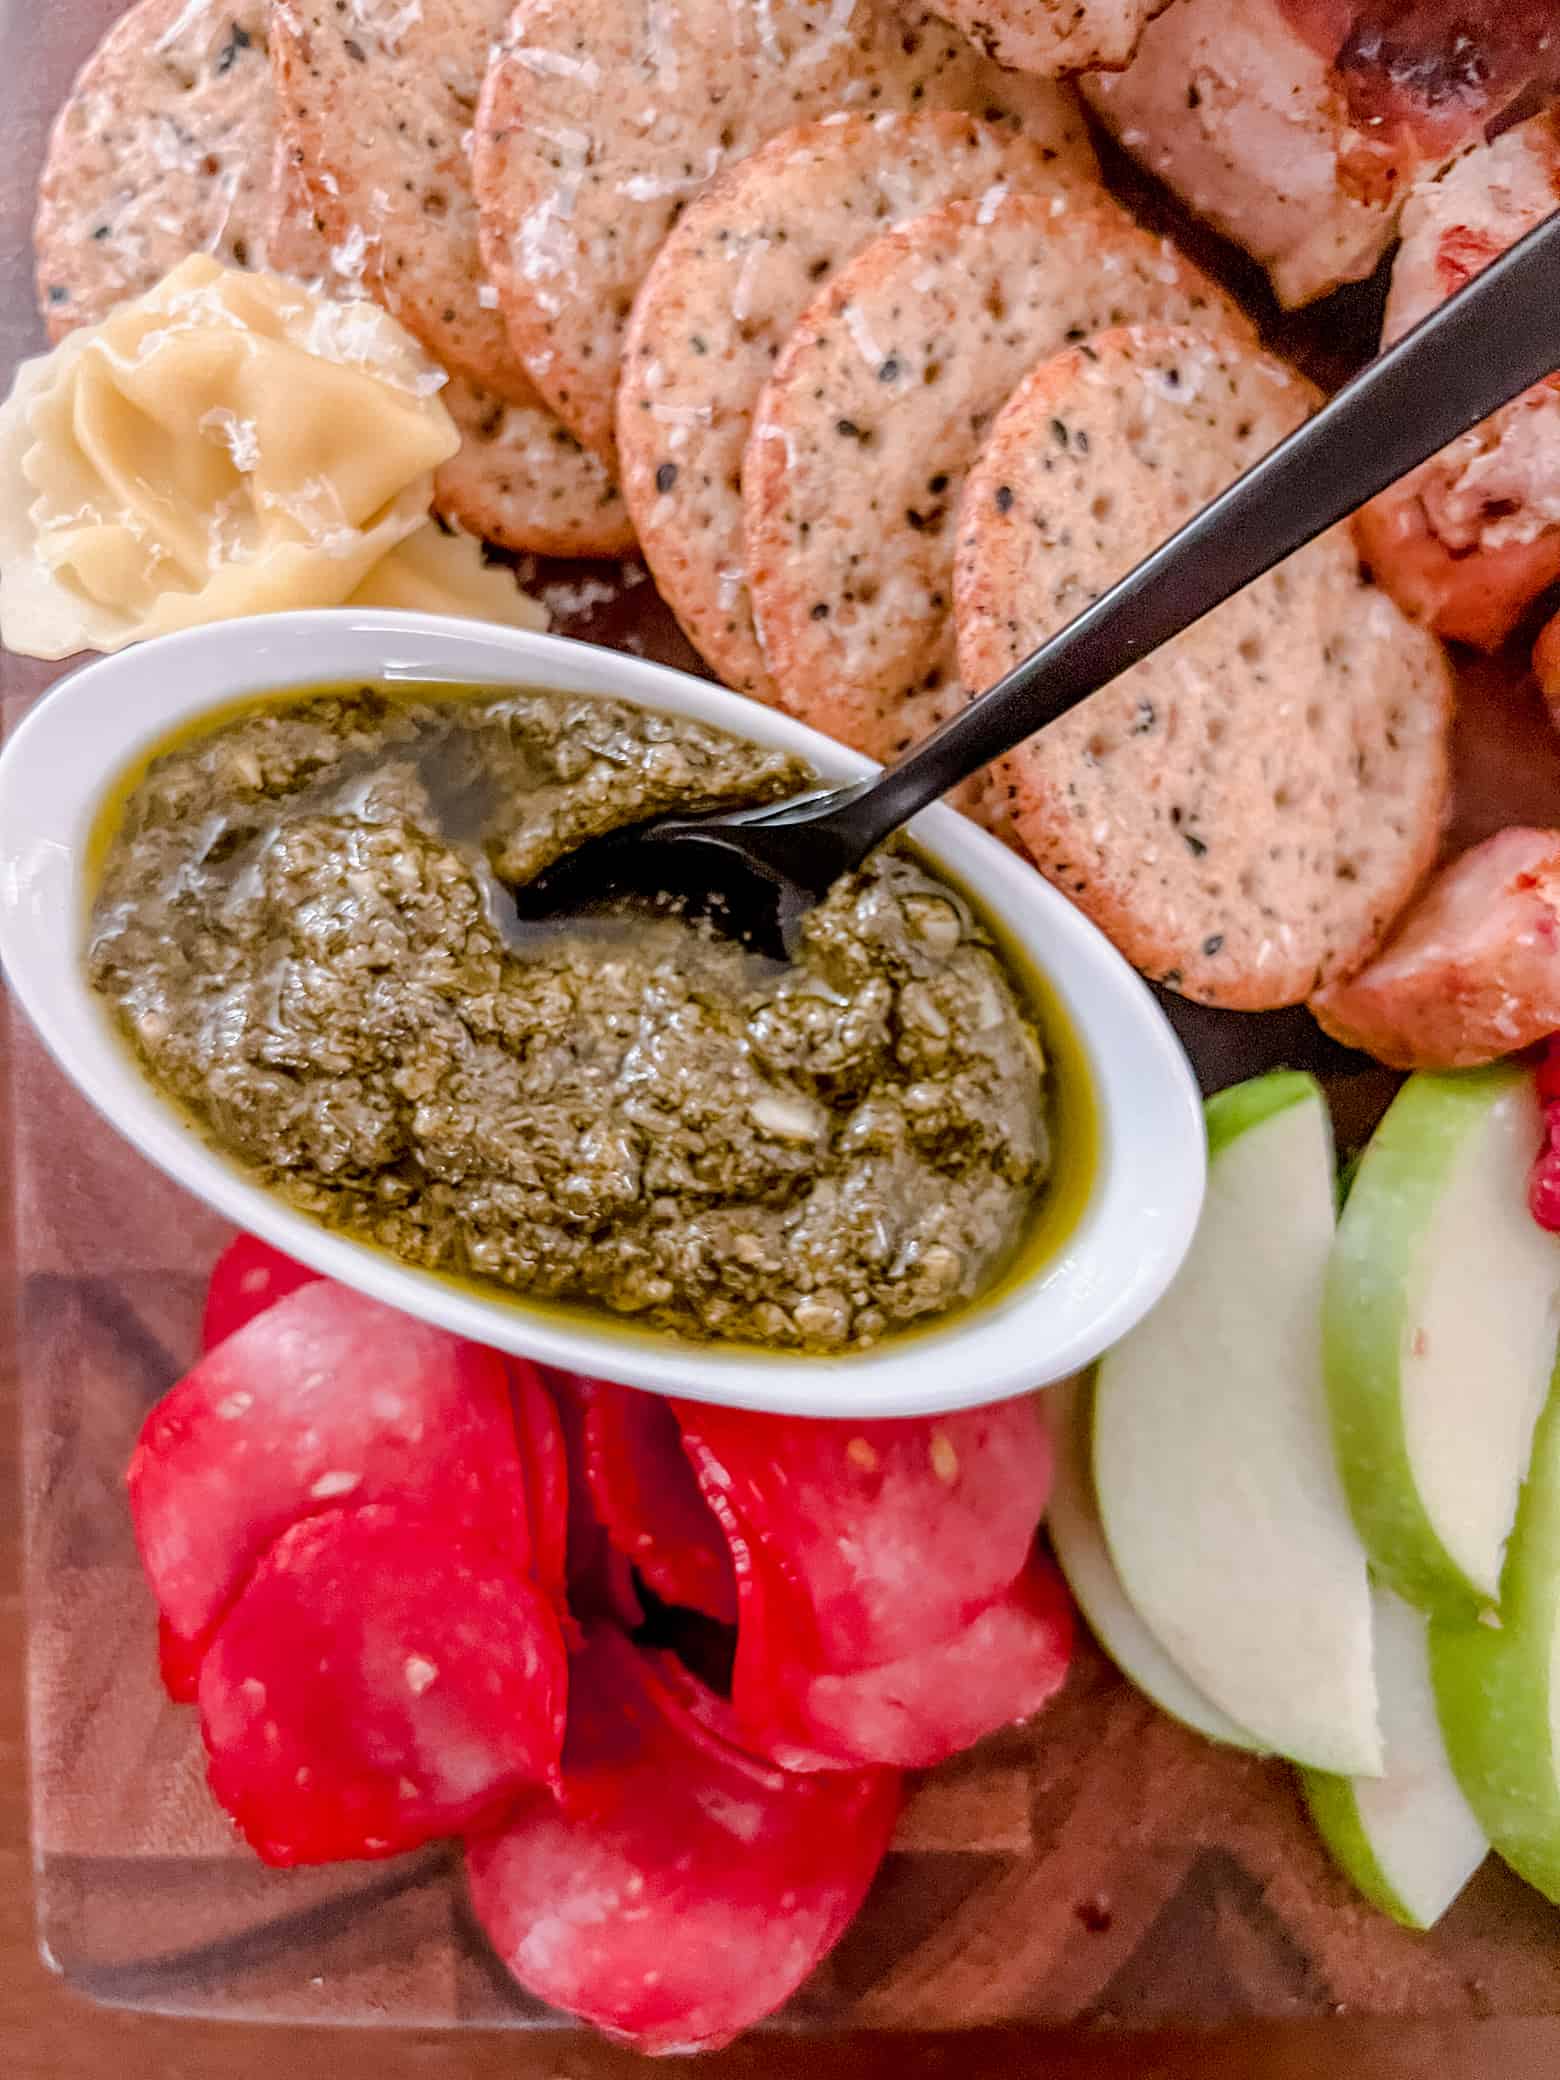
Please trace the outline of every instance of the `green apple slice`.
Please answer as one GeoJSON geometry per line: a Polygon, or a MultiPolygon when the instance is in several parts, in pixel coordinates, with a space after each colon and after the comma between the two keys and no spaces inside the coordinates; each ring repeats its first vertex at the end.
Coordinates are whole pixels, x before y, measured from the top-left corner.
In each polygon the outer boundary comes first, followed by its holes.
{"type": "Polygon", "coordinates": [[[1053,1551],[1075,1599],[1101,1647],[1130,1682],[1164,1712],[1208,1739],[1247,1749],[1258,1749],[1258,1743],[1197,1689],[1163,1649],[1128,1601],[1106,1544],[1094,1495],[1092,1465],[1093,1382],[1087,1377],[1047,1388],[1039,1397],[1053,1444],[1055,1466],[1046,1519],[1053,1551]]]}
{"type": "Polygon", "coordinates": [[[1321,1359],[1321,1300],[1334,1226],[1334,1167],[1329,1119],[1313,1080],[1287,1074],[1259,1080],[1209,1104],[1209,1189],[1196,1239],[1175,1284],[1147,1319],[1100,1362],[1093,1429],[1095,1487],[1108,1546],[1128,1600],[1183,1674],[1254,1741],[1307,1766],[1350,1775],[1380,1771],[1366,1557],[1349,1514],[1331,1447],[1321,1359]]]}
{"type": "Polygon", "coordinates": [[[1446,1748],[1463,1790],[1495,1850],[1518,1874],[1556,1903],[1560,1903],[1560,1386],[1554,1387],[1536,1429],[1531,1465],[1521,1495],[1503,1569],[1499,1615],[1486,1610],[1484,1622],[1438,1618],[1430,1626],[1431,1670],[1446,1748]]]}
{"type": "Polygon", "coordinates": [[[1382,1721],[1384,1772],[1379,1778],[1357,1778],[1302,1771],[1303,1792],[1315,1826],[1337,1863],[1365,1897],[1406,1926],[1424,1930],[1434,1925],[1484,1860],[1490,1844],[1459,1784],[1445,1750],[1430,1673],[1427,1617],[1378,1583],[1373,1590],[1375,1665],[1382,1721]]]}
{"type": "Polygon", "coordinates": [[[1542,1136],[1532,1076],[1511,1067],[1455,1075],[1417,1075],[1403,1087],[1365,1151],[1343,1212],[1327,1280],[1324,1335],[1328,1391],[1337,1456],[1353,1513],[1376,1572],[1403,1596],[1435,1614],[1469,1618],[1498,1597],[1502,1555],[1560,1334],[1560,1239],[1539,1229],[1527,1210],[1527,1177],[1542,1136]]]}

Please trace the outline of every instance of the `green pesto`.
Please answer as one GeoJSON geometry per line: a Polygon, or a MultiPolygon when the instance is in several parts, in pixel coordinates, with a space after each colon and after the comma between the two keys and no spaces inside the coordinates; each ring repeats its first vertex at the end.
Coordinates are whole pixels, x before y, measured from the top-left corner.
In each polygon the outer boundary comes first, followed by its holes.
{"type": "Polygon", "coordinates": [[[551,691],[368,686],[245,703],[157,745],[108,804],[94,846],[96,888],[88,934],[91,976],[147,1070],[215,1145],[305,1213],[432,1273],[505,1287],[530,1302],[606,1310],[626,1328],[845,1355],[997,1292],[1064,1241],[1090,1195],[1098,1131],[1083,1053],[1039,979],[1022,974],[965,897],[903,847],[887,847],[813,913],[797,963],[783,970],[677,918],[517,928],[503,893],[588,838],[653,813],[777,799],[811,780],[797,760],[687,719],[551,691]]]}

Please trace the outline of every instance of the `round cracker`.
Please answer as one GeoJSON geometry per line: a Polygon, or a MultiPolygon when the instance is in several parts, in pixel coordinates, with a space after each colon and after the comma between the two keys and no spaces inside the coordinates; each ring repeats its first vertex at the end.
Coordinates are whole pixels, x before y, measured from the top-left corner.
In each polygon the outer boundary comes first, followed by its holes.
{"type": "Polygon", "coordinates": [[[117,303],[148,291],[191,252],[203,251],[240,268],[264,264],[275,128],[264,0],[140,0],[110,31],[82,68],[53,126],[40,186],[35,232],[39,299],[52,339],[104,317],[117,303]]]}
{"type": "MultiPolygon", "coordinates": [[[[565,558],[622,556],[634,548],[634,535],[623,498],[601,461],[580,446],[517,370],[516,384],[527,386],[529,402],[500,397],[456,374],[441,394],[462,438],[461,450],[434,474],[434,510],[470,533],[514,551],[565,558]]],[[[321,283],[338,297],[361,293],[361,256],[354,247],[332,247],[289,153],[283,147],[276,158],[270,238],[271,263],[276,269],[321,283]]]]}
{"type": "MultiPolygon", "coordinates": [[[[1366,961],[1433,862],[1447,798],[1450,679],[1441,647],[1362,578],[1346,529],[1325,536],[996,764],[1015,831],[1034,860],[1146,974],[1199,1001],[1252,1011],[1289,1005],[1366,961]]],[[[955,594],[962,670],[971,687],[986,687],[1084,608],[1309,414],[1318,396],[1300,377],[1248,344],[1166,326],[1108,333],[1035,369],[1004,410],[967,485],[959,516],[955,594]]]]}
{"type": "Polygon", "coordinates": [[[1076,163],[1093,164],[1074,99],[1054,84],[1002,73],[933,15],[896,15],[885,0],[766,0],[763,6],[732,6],[729,0],[587,0],[566,9],[549,0],[518,0],[505,43],[489,69],[477,121],[473,160],[487,270],[499,293],[511,337],[545,397],[586,444],[610,460],[614,446],[614,401],[624,333],[632,304],[657,249],[690,199],[726,164],[746,156],[777,132],[840,108],[867,112],[923,106],[960,109],[1013,121],[1076,163]]]}
{"type": "Polygon", "coordinates": [[[359,274],[365,286],[443,366],[520,405],[534,402],[534,391],[510,345],[494,294],[482,271],[466,144],[491,43],[502,28],[506,0],[276,0],[272,39],[283,135],[309,194],[321,234],[338,255],[338,269],[359,274]]]}
{"type": "Polygon", "coordinates": [[[635,537],[623,496],[600,459],[585,450],[538,396],[528,405],[514,404],[454,376],[442,394],[463,439],[460,451],[434,474],[434,509],[472,533],[511,550],[564,558],[621,556],[634,548],[635,537]]]}
{"type": "Polygon", "coordinates": [[[624,493],[657,585],[694,645],[729,686],[767,701],[777,697],[758,643],[744,571],[741,467],[754,407],[782,346],[810,300],[852,255],[893,223],[953,199],[1013,188],[1044,190],[1062,179],[1051,147],[955,112],[924,111],[913,115],[837,115],[785,132],[724,173],[689,206],[657,255],[634,306],[625,348],[616,420],[624,493]]]}
{"type": "Polygon", "coordinates": [[[997,63],[1025,72],[1048,77],[1096,69],[1121,70],[1130,62],[1146,25],[1169,4],[1169,0],[946,0],[948,18],[997,63]]]}
{"type": "Polygon", "coordinates": [[[1168,242],[1142,231],[1106,196],[1079,200],[1075,191],[1046,198],[1019,194],[952,203],[888,232],[866,247],[807,307],[758,403],[744,466],[747,568],[762,645],[783,706],[826,732],[888,763],[966,703],[957,665],[952,609],[955,521],[962,484],[1002,404],[1036,361],[1108,327],[1152,318],[1245,328],[1236,306],[1168,242]]]}

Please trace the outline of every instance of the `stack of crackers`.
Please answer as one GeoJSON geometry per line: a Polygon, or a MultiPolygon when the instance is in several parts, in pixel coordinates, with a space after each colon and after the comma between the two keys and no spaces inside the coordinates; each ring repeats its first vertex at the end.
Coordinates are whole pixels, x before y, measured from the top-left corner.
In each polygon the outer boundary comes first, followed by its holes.
{"type": "MultiPolygon", "coordinates": [[[[341,0],[138,0],[87,63],[56,126],[37,225],[40,296],[55,336],[150,286],[192,248],[376,298],[439,360],[463,444],[435,485],[438,511],[505,549],[561,556],[642,554],[691,641],[727,684],[891,760],[1069,619],[1314,408],[1314,392],[1260,349],[1243,311],[1168,242],[1143,230],[1104,189],[1065,68],[1123,61],[1150,12],[1139,0],[1010,0],[971,31],[883,0],[341,0]]],[[[1322,540],[979,778],[959,804],[1028,855],[1152,977],[1203,1001],[1250,1009],[1293,1003],[1368,960],[1434,860],[1447,796],[1448,673],[1439,646],[1366,583],[1344,533],[1322,540]]]]}

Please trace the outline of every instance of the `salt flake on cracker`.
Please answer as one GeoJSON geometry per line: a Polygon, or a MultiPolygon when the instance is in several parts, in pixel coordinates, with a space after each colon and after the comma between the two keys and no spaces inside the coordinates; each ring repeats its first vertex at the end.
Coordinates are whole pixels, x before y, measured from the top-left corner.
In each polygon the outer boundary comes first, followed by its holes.
{"type": "Polygon", "coordinates": [[[503,28],[504,7],[493,0],[421,0],[418,6],[337,5],[334,0],[290,0],[272,13],[273,56],[283,137],[323,238],[361,264],[364,286],[447,368],[520,405],[535,404],[535,392],[508,341],[501,315],[481,299],[484,280],[466,145],[491,44],[503,28]]]}
{"type": "Polygon", "coordinates": [[[1053,83],[1002,73],[945,23],[917,9],[900,16],[879,0],[770,0],[762,7],[731,6],[728,0],[634,0],[561,9],[550,0],[520,0],[487,75],[475,127],[473,165],[487,272],[497,290],[512,340],[546,399],[584,443],[609,460],[614,452],[614,404],[624,336],[633,300],[662,241],[705,182],[782,130],[833,112],[949,107],[991,116],[1031,131],[1060,151],[1092,159],[1071,94],[1053,83]]]}

